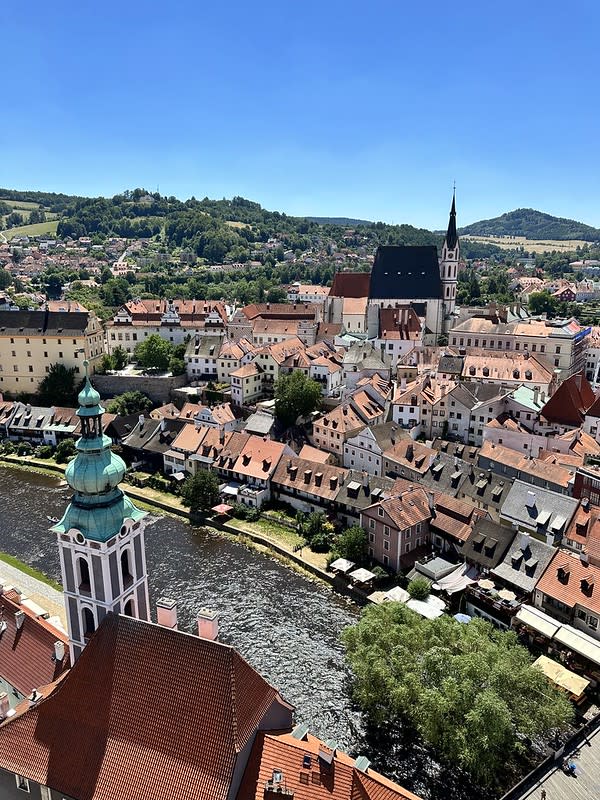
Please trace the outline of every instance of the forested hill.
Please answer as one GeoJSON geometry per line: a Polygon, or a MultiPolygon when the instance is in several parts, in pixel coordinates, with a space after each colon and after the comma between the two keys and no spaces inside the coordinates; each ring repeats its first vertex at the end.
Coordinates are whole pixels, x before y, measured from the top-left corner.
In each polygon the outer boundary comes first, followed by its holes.
{"type": "Polygon", "coordinates": [[[533,209],[517,209],[495,218],[476,222],[459,230],[459,235],[467,234],[479,236],[520,236],[535,240],[545,239],[568,240],[600,241],[600,229],[585,224],[574,220],[556,217],[533,209]]]}
{"type": "MultiPolygon", "coordinates": [[[[170,253],[177,248],[192,252],[209,263],[248,262],[271,239],[278,243],[277,259],[282,260],[285,250],[301,253],[327,250],[330,255],[336,248],[359,250],[369,256],[378,245],[436,245],[441,248],[443,235],[409,225],[396,225],[343,218],[327,218],[293,217],[282,212],[266,210],[257,203],[241,197],[218,200],[191,198],[185,201],[140,189],[128,190],[111,198],[100,197],[90,198],[34,191],[20,191],[0,188],[0,200],[34,203],[43,211],[53,211],[57,224],[56,236],[75,238],[90,236],[96,244],[108,237],[147,238],[157,237],[170,253]]],[[[462,252],[466,258],[482,257],[499,251],[493,245],[466,242],[462,252]]],[[[19,230],[27,234],[27,225],[19,230]]]]}

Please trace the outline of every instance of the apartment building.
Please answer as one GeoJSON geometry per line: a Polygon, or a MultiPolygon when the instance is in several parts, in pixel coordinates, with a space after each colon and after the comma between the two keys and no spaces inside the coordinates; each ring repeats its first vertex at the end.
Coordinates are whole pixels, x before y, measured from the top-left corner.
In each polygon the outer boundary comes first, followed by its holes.
{"type": "Polygon", "coordinates": [[[59,363],[68,368],[74,368],[77,375],[84,375],[83,360],[89,360],[91,370],[104,353],[104,336],[100,322],[93,312],[11,311],[0,311],[0,392],[15,394],[21,392],[35,393],[53,364],[59,363]]]}

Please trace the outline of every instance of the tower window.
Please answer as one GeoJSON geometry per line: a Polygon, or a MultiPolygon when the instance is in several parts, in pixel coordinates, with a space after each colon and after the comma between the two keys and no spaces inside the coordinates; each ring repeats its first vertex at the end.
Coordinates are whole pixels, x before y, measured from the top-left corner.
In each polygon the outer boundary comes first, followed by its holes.
{"type": "Polygon", "coordinates": [[[131,598],[125,603],[124,610],[124,614],[133,618],[135,615],[134,600],[131,598]]]}
{"type": "Polygon", "coordinates": [[[94,633],[95,629],[95,622],[93,613],[90,608],[84,607],[82,613],[84,638],[88,638],[94,633]]]}
{"type": "Polygon", "coordinates": [[[91,585],[89,567],[87,560],[81,557],[77,561],[77,565],[79,580],[78,588],[80,592],[85,592],[89,593],[91,590],[91,585]]]}
{"type": "Polygon", "coordinates": [[[121,554],[121,571],[123,583],[124,587],[129,587],[133,582],[133,575],[131,574],[130,561],[130,556],[129,552],[126,548],[121,554]]]}

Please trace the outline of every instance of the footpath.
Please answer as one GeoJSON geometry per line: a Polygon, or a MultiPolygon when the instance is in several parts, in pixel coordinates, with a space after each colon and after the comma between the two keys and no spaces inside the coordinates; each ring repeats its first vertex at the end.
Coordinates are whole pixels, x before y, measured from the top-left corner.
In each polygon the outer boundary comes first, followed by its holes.
{"type": "Polygon", "coordinates": [[[17,567],[0,560],[0,584],[4,587],[12,586],[22,592],[23,596],[50,614],[50,621],[56,623],[52,618],[59,618],[62,629],[66,630],[66,618],[63,594],[42,581],[22,571],[17,567]]]}

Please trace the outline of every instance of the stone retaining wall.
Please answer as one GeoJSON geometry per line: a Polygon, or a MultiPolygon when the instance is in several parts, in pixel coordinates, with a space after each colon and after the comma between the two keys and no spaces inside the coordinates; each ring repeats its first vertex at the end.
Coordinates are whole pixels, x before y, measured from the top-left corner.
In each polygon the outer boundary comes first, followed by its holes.
{"type": "Polygon", "coordinates": [[[139,391],[149,396],[154,403],[165,404],[171,400],[171,394],[173,390],[178,389],[188,384],[187,375],[174,376],[113,375],[103,375],[95,374],[93,378],[94,386],[104,399],[130,391],[139,391]]]}

